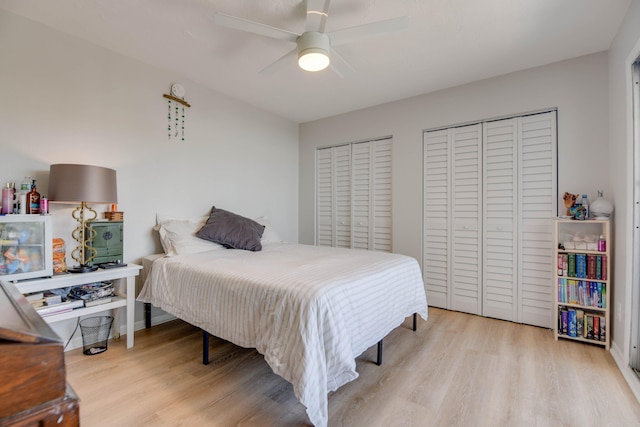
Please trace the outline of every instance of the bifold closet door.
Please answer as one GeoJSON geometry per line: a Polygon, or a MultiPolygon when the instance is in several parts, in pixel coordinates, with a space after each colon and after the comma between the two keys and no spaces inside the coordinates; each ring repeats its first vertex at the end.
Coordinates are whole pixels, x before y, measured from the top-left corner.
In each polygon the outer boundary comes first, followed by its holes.
{"type": "Polygon", "coordinates": [[[352,192],[353,196],[352,209],[352,248],[391,252],[392,248],[391,228],[392,224],[391,210],[392,154],[391,138],[352,144],[352,192]]]}
{"type": "Polygon", "coordinates": [[[518,259],[517,252],[518,181],[517,177],[518,155],[518,118],[488,122],[483,124],[483,134],[484,170],[483,174],[484,190],[483,227],[484,231],[483,248],[483,316],[513,321],[517,320],[517,267],[518,259]]]}
{"type": "Polygon", "coordinates": [[[544,327],[552,327],[553,269],[553,233],[552,220],[557,214],[557,194],[556,111],[487,122],[475,125],[424,132],[424,201],[423,272],[429,305],[544,327]]]}
{"type": "Polygon", "coordinates": [[[351,247],[351,148],[349,144],[344,146],[331,147],[317,150],[316,156],[316,243],[322,246],[351,247]]]}
{"type": "Polygon", "coordinates": [[[392,138],[378,140],[333,147],[318,149],[316,155],[316,244],[328,246],[346,247],[391,252],[392,248],[392,201],[391,197],[392,181],[392,138]]]}
{"type": "Polygon", "coordinates": [[[482,275],[482,198],[482,128],[479,124],[437,131],[426,132],[424,138],[424,228],[423,273],[430,305],[481,315],[482,303],[481,279],[482,275]]]}
{"type": "Polygon", "coordinates": [[[554,256],[553,218],[557,217],[557,118],[556,111],[531,115],[519,118],[519,131],[518,182],[519,194],[518,201],[519,223],[518,252],[519,256],[518,269],[518,322],[549,328],[553,326],[552,322],[556,317],[553,312],[554,284],[554,270],[556,263],[554,256]]]}
{"type": "Polygon", "coordinates": [[[556,156],[556,111],[484,123],[484,175],[483,316],[491,317],[544,327],[552,327],[553,277],[554,260],[552,222],[557,213],[556,156]]]}

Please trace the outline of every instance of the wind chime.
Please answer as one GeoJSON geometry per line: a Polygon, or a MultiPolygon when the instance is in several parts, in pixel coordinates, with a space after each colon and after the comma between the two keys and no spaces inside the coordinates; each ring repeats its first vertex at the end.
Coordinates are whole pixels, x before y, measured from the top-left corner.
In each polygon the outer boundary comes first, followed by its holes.
{"type": "Polygon", "coordinates": [[[190,104],[184,100],[185,92],[185,88],[181,85],[175,82],[171,87],[171,94],[165,94],[162,96],[168,99],[168,139],[171,141],[172,137],[176,139],[180,138],[183,143],[185,140],[185,107],[189,108],[190,104]]]}

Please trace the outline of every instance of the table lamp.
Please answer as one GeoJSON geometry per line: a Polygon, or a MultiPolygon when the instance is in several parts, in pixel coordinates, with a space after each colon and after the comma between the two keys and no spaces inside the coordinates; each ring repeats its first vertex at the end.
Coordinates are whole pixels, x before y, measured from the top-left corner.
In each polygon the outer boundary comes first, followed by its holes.
{"type": "Polygon", "coordinates": [[[91,262],[95,257],[97,251],[88,244],[96,234],[89,223],[97,218],[97,212],[87,204],[117,204],[116,170],[97,166],[74,164],[56,164],[50,166],[50,170],[48,196],[51,203],[79,204],[72,213],[73,218],[77,220],[78,224],[77,228],[73,230],[72,237],[78,242],[78,246],[73,250],[71,257],[80,264],[67,270],[73,273],[83,273],[97,270],[97,266],[92,266],[91,262]]]}

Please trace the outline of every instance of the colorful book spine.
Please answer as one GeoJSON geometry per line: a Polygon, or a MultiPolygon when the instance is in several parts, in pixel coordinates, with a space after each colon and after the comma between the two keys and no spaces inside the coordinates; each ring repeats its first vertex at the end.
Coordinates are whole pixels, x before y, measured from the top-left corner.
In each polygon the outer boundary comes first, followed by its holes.
{"type": "Polygon", "coordinates": [[[568,311],[564,308],[561,312],[561,326],[560,330],[562,334],[567,335],[568,333],[568,311]]]}
{"type": "Polygon", "coordinates": [[[589,254],[588,256],[587,254],[587,278],[590,279],[596,279],[596,255],[589,254]]]}
{"type": "Polygon", "coordinates": [[[606,255],[602,255],[602,272],[601,277],[602,275],[602,280],[607,280],[607,257],[606,255]]]}
{"type": "Polygon", "coordinates": [[[596,273],[595,278],[598,280],[602,280],[602,257],[601,255],[597,255],[596,258],[596,273]]]}
{"type": "Polygon", "coordinates": [[[563,254],[558,254],[557,257],[557,274],[558,276],[562,276],[564,271],[563,266],[563,254]]]}
{"type": "Polygon", "coordinates": [[[568,310],[567,320],[568,336],[572,337],[576,337],[577,335],[576,310],[572,309],[568,310]]]}
{"type": "Polygon", "coordinates": [[[586,254],[577,254],[575,255],[576,261],[576,276],[579,278],[587,278],[587,259],[586,254]]]}
{"type": "Polygon", "coordinates": [[[593,321],[593,315],[588,314],[586,315],[587,325],[584,337],[585,336],[588,339],[593,339],[594,337],[594,331],[593,326],[594,328],[593,321]]]}
{"type": "Polygon", "coordinates": [[[568,253],[568,267],[567,276],[570,277],[576,277],[576,258],[574,253],[570,253],[569,255],[568,253]]]}
{"type": "Polygon", "coordinates": [[[584,336],[584,311],[577,308],[576,313],[576,334],[579,338],[584,336]]]}

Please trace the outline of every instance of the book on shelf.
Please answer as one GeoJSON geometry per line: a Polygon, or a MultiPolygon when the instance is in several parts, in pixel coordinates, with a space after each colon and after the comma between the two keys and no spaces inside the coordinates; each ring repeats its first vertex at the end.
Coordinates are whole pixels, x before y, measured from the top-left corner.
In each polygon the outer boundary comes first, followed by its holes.
{"type": "Polygon", "coordinates": [[[557,301],[560,303],[572,304],[605,309],[606,305],[607,284],[604,282],[600,282],[571,279],[562,277],[558,279],[558,290],[557,301]]]}
{"type": "Polygon", "coordinates": [[[584,336],[584,311],[580,309],[576,309],[576,334],[579,338],[584,336]]]}
{"type": "Polygon", "coordinates": [[[570,277],[576,277],[576,257],[575,253],[569,253],[568,256],[568,263],[567,276],[570,277]]]}
{"type": "Polygon", "coordinates": [[[25,298],[30,302],[39,301],[44,299],[44,293],[42,292],[33,292],[35,293],[24,294],[25,298]]]}
{"type": "Polygon", "coordinates": [[[102,282],[97,282],[73,287],[69,292],[69,297],[75,299],[85,301],[91,301],[106,297],[110,297],[114,295],[114,289],[113,284],[109,281],[102,282]]]}
{"type": "Polygon", "coordinates": [[[44,297],[46,305],[52,305],[62,303],[62,296],[59,294],[55,294],[50,292],[46,292],[45,294],[44,292],[44,297]]]}
{"type": "Polygon", "coordinates": [[[45,305],[35,309],[42,317],[56,314],[73,310],[75,308],[79,308],[84,306],[83,301],[71,300],[67,300],[60,303],[48,305],[45,305]]]}
{"type": "Polygon", "coordinates": [[[606,342],[606,316],[595,313],[588,313],[581,309],[567,308],[559,308],[558,315],[558,334],[570,337],[582,338],[595,341],[606,342]]]}
{"type": "Polygon", "coordinates": [[[576,337],[577,335],[577,326],[576,321],[577,319],[576,314],[576,310],[572,309],[568,310],[567,328],[568,332],[567,335],[571,337],[576,337]]]}
{"type": "Polygon", "coordinates": [[[84,306],[86,307],[90,307],[104,304],[108,303],[112,301],[112,297],[101,297],[103,298],[99,298],[92,300],[88,301],[84,301],[84,306]]]}
{"type": "Polygon", "coordinates": [[[586,328],[584,337],[588,339],[594,339],[594,331],[593,326],[594,328],[593,321],[593,316],[591,315],[587,315],[586,318],[587,322],[586,323],[586,328]]]}

